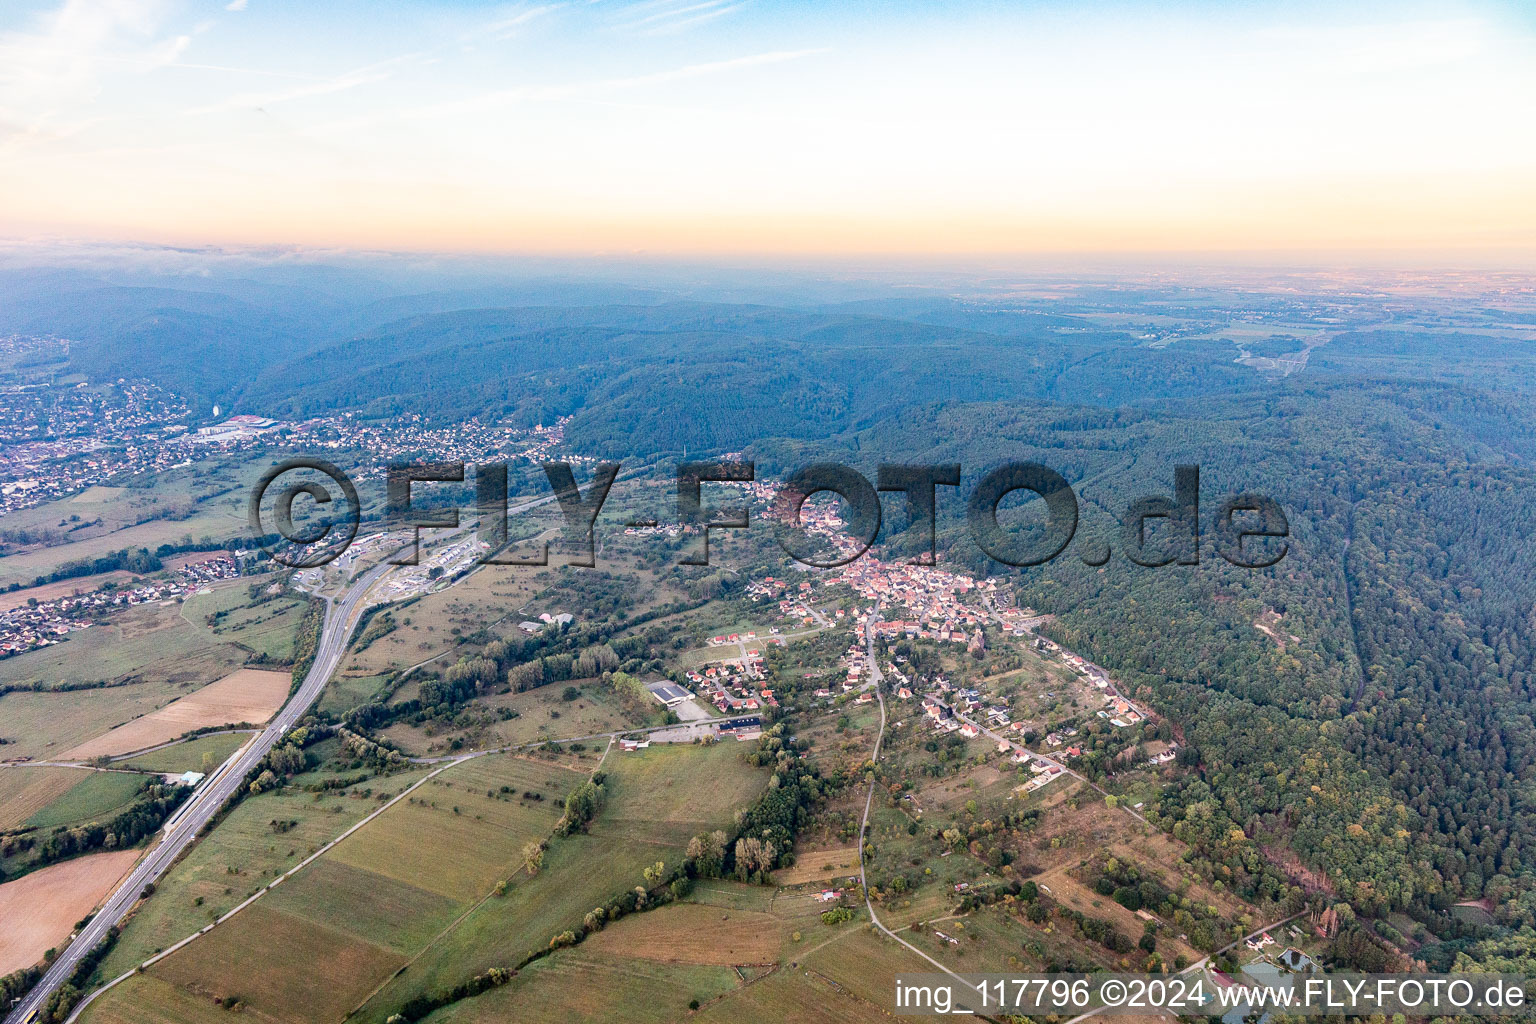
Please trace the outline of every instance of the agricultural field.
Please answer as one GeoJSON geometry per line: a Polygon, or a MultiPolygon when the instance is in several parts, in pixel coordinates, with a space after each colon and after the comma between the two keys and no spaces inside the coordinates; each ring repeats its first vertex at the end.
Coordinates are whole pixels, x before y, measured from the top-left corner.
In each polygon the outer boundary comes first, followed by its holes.
{"type": "Polygon", "coordinates": [[[16,828],[24,825],[35,815],[63,796],[87,777],[87,769],[60,767],[17,767],[13,768],[0,768],[0,831],[16,828]]]}
{"type": "Polygon", "coordinates": [[[138,850],[124,850],[85,856],[47,867],[0,885],[0,920],[6,923],[0,930],[0,975],[27,968],[39,962],[47,951],[66,940],[78,921],[88,915],[139,857],[138,850]]]}
{"type": "Polygon", "coordinates": [[[207,774],[210,769],[221,764],[252,737],[249,732],[218,733],[196,737],[116,763],[118,767],[169,774],[179,774],[189,771],[198,771],[207,774]]]}
{"type": "Polygon", "coordinates": [[[246,797],[212,832],[193,847],[158,884],[156,893],[135,911],[99,973],[106,978],[114,977],[209,923],[325,845],[426,774],[425,767],[367,779],[346,788],[328,790],[318,798],[302,787],[335,777],[324,770],[296,777],[288,787],[246,797]]]}
{"type": "MultiPolygon", "coordinates": [[[[25,825],[42,829],[79,825],[103,820],[129,805],[139,792],[145,780],[140,774],[116,771],[90,771],[67,791],[26,820],[25,825]]],[[[29,769],[12,769],[16,771],[25,771],[29,769]]]]}
{"type": "Polygon", "coordinates": [[[242,665],[247,657],[233,642],[210,641],[205,632],[182,617],[180,605],[141,605],[113,615],[111,621],[69,634],[63,642],[0,660],[0,682],[47,687],[88,682],[159,678],[174,682],[208,682],[242,665]]]}
{"type": "Polygon", "coordinates": [[[286,701],[292,685],[291,673],[254,669],[241,669],[191,694],[67,751],[64,756],[80,760],[131,753],[173,740],[197,729],[239,724],[258,725],[265,723],[286,701]]]}
{"type": "MultiPolygon", "coordinates": [[[[521,885],[522,845],[545,838],[560,814],[564,793],[584,776],[561,767],[513,757],[485,757],[445,770],[237,916],[150,969],[149,975],[200,997],[235,997],[268,1018],[298,1022],[345,1015],[458,918],[490,900],[498,882],[510,880],[514,892],[521,885]],[[271,951],[254,970],[247,954],[252,947],[271,951]]],[[[226,864],[220,877],[217,852],[196,851],[165,885],[180,894],[172,910],[184,909],[188,896],[206,898],[195,914],[212,914],[206,891],[224,884],[226,901],[244,897],[239,891],[269,882],[258,875],[236,885],[226,864]]],[[[290,851],[281,863],[263,870],[281,873],[301,861],[299,841],[281,818],[274,818],[286,831],[262,835],[261,810],[244,815],[237,832],[255,844],[290,851]]],[[[195,920],[159,914],[156,935],[179,938],[199,926],[195,920]]],[[[136,919],[123,939],[142,951],[147,944],[136,919]]],[[[116,993],[109,993],[100,1012],[109,1020],[116,993]]],[[[133,959],[114,956],[104,973],[133,959]]],[[[404,787],[392,779],[387,789],[397,793],[404,787]]],[[[357,808],[365,811],[372,801],[360,799],[357,808]]]]}
{"type": "Polygon", "coordinates": [[[191,685],[159,680],[105,688],[65,692],[12,692],[0,697],[0,736],[10,741],[1,748],[7,758],[58,759],[65,751],[101,735],[118,725],[161,708],[189,691],[191,685]]]}
{"type": "Polygon", "coordinates": [[[641,882],[643,869],[655,862],[676,863],[689,836],[706,829],[728,826],[735,809],[754,799],[766,782],[766,773],[745,765],[733,743],[710,747],[684,746],[610,755],[603,767],[607,774],[605,806],[588,831],[552,841],[539,874],[516,879],[505,896],[483,902],[422,953],[407,972],[391,980],[364,1008],[360,1020],[381,1022],[414,995],[435,992],[494,967],[520,963],[531,951],[544,947],[555,932],[578,925],[586,912],[641,882]]]}

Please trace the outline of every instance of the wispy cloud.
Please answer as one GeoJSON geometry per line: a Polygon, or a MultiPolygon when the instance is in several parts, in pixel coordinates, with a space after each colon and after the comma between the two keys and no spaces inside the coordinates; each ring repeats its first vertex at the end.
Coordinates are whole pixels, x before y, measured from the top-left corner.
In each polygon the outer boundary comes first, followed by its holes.
{"type": "Polygon", "coordinates": [[[682,31],[717,19],[746,6],[745,0],[647,0],[622,9],[618,14],[617,28],[647,34],[662,34],[682,31]]]}
{"type": "Polygon", "coordinates": [[[610,91],[630,90],[684,80],[725,74],[746,69],[788,62],[829,52],[826,47],[794,50],[778,50],[709,62],[696,63],[644,74],[547,85],[530,85],[498,90],[471,97],[414,108],[406,115],[431,117],[487,111],[519,102],[591,98],[610,91]]]}
{"type": "Polygon", "coordinates": [[[93,96],[98,86],[98,68],[103,61],[126,61],[148,67],[173,59],[180,49],[169,40],[156,37],[166,6],[163,0],[118,0],[102,3],[85,0],[68,0],[60,9],[38,17],[29,29],[0,34],[0,95],[8,105],[38,104],[49,107],[63,99],[93,96]]]}
{"type": "Polygon", "coordinates": [[[281,91],[251,92],[238,93],[218,102],[191,108],[183,112],[188,115],[200,115],[244,109],[260,109],[287,102],[345,91],[387,79],[389,75],[383,72],[366,73],[357,71],[326,79],[320,79],[309,84],[281,91]]]}
{"type": "Polygon", "coordinates": [[[231,0],[225,6],[225,10],[233,12],[237,12],[245,10],[248,5],[248,0],[231,0]]]}
{"type": "Polygon", "coordinates": [[[198,115],[244,109],[260,109],[297,100],[346,91],[389,79],[402,66],[422,60],[435,52],[434,48],[405,53],[331,76],[313,76],[308,84],[284,90],[263,92],[251,91],[238,93],[218,102],[197,106],[183,112],[188,115],[198,115]]]}
{"type": "Polygon", "coordinates": [[[192,42],[189,35],[167,33],[162,26],[170,9],[167,0],[67,0],[58,8],[36,16],[26,28],[0,34],[0,120],[12,126],[11,141],[62,137],[77,133],[94,119],[90,106],[102,92],[104,79],[115,68],[143,72],[174,65],[192,42]]]}
{"type": "Polygon", "coordinates": [[[522,10],[494,19],[475,33],[475,38],[488,38],[494,40],[502,40],[513,37],[526,25],[534,20],[561,8],[563,4],[548,4],[522,10]]]}

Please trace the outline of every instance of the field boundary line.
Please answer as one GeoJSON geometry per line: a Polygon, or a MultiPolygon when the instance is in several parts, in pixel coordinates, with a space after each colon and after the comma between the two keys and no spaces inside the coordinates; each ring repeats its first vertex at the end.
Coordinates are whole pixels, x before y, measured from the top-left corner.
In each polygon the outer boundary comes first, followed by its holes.
{"type": "Polygon", "coordinates": [[[401,792],[296,865],[260,888],[243,901],[198,931],[157,953],[83,998],[66,1020],[65,1024],[73,1024],[90,1003],[106,992],[178,951],[246,909],[285,880],[305,868],[436,776],[481,754],[471,754],[435,769],[401,792]]]}
{"type": "MultiPolygon", "coordinates": [[[[461,915],[435,935],[412,957],[376,986],[344,1019],[349,1019],[361,1011],[407,969],[416,963],[442,940],[493,899],[500,898],[495,889],[504,882],[499,880],[486,895],[466,909],[461,915]]],[[[515,857],[509,864],[506,880],[516,877],[520,870],[515,857]]],[[[602,759],[587,775],[589,779],[600,770],[602,759]]],[[[550,834],[541,842],[548,843],[554,832],[552,828],[550,834]]],[[[466,756],[464,760],[483,755],[474,754],[466,756]]],[[[610,736],[609,750],[615,737],[610,736]]],[[[530,757],[524,760],[534,761],[530,757]]],[[[605,748],[604,757],[608,754],[605,748]]]]}

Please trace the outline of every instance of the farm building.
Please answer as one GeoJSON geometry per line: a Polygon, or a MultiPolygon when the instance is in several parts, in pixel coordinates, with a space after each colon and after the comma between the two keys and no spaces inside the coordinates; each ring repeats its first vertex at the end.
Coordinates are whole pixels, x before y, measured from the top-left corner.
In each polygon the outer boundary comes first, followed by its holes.
{"type": "Polygon", "coordinates": [[[680,704],[691,698],[692,693],[674,683],[664,680],[659,680],[646,685],[646,689],[659,701],[665,706],[670,707],[680,704]]]}

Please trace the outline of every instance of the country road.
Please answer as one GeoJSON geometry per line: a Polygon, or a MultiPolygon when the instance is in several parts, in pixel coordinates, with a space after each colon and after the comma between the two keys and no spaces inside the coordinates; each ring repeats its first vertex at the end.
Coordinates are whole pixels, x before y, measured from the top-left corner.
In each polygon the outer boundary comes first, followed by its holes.
{"type": "MultiPolygon", "coordinates": [[[[961,976],[893,931],[880,920],[870,897],[866,871],[865,846],[868,840],[868,825],[877,779],[872,777],[867,795],[859,832],[859,876],[871,922],[879,931],[903,946],[957,981],[966,984],[961,976]]],[[[881,606],[877,605],[866,620],[864,635],[865,647],[870,667],[870,677],[864,688],[873,688],[879,703],[880,723],[871,757],[872,764],[878,761],[887,723],[886,709],[882,689],[885,674],[879,667],[874,645],[874,626],[880,619],[881,606]]]]}
{"type": "Polygon", "coordinates": [[[125,918],[147,886],[157,881],[195,840],[256,766],[315,702],[339,663],[369,590],[394,566],[385,563],[358,577],[338,600],[328,599],[322,633],[313,663],[301,686],[261,733],[199,786],[190,799],[169,819],[160,838],[80,932],[57,957],[41,980],[6,1018],[6,1024],[27,1024],[70,977],[83,958],[103,940],[109,930],[125,918]]]}

